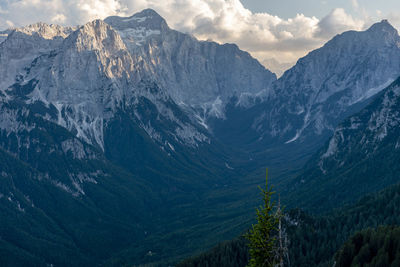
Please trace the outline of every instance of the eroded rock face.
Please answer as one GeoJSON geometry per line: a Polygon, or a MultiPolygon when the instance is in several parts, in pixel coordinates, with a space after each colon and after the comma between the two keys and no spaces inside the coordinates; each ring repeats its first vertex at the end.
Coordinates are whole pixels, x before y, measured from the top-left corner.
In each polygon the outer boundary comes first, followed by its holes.
{"type": "MultiPolygon", "coordinates": [[[[205,121],[208,116],[224,117],[224,108],[229,99],[244,93],[256,93],[268,89],[276,77],[262,66],[247,53],[240,50],[234,45],[221,45],[211,42],[201,42],[191,36],[170,29],[164,19],[152,10],[145,10],[128,18],[110,17],[103,21],[97,20],[76,28],[69,28],[41,23],[14,30],[3,34],[7,38],[0,46],[0,72],[3,78],[0,82],[3,99],[7,101],[16,97],[9,93],[11,87],[28,88],[23,97],[26,104],[41,103],[56,110],[57,115],[45,117],[75,133],[77,137],[104,150],[104,129],[118,111],[122,109],[133,111],[140,125],[155,141],[165,139],[161,129],[140,112],[141,98],[146,98],[175,129],[168,129],[170,137],[190,146],[196,146],[198,142],[209,142],[209,138],[199,128],[205,130],[205,121]],[[176,113],[179,109],[190,117],[184,119],[176,113]],[[142,84],[156,84],[147,87],[142,84]]],[[[166,139],[161,143],[169,143],[166,139]]]]}
{"type": "Polygon", "coordinates": [[[374,154],[378,152],[387,145],[391,146],[393,151],[399,150],[399,142],[398,133],[400,130],[400,113],[398,108],[400,105],[400,81],[398,78],[390,87],[386,89],[384,93],[369,106],[356,115],[352,116],[335,129],[334,136],[330,139],[328,147],[323,150],[319,159],[319,164],[321,171],[325,173],[329,171],[333,168],[340,168],[342,166],[351,166],[352,162],[352,158],[357,158],[361,159],[372,158],[374,154]]]}
{"type": "MultiPolygon", "coordinates": [[[[246,52],[239,50],[237,46],[233,44],[220,45],[213,42],[199,41],[190,35],[181,33],[170,29],[164,19],[152,10],[145,10],[128,18],[110,17],[104,20],[118,31],[135,61],[139,64],[143,75],[151,76],[163,86],[175,101],[180,104],[203,108],[208,112],[211,108],[213,103],[219,99],[225,104],[232,96],[239,96],[244,93],[257,93],[263,90],[268,90],[272,82],[276,81],[276,75],[267,70],[246,52]]],[[[221,112],[223,114],[223,104],[221,112]]]]}
{"type": "Polygon", "coordinates": [[[373,25],[370,29],[363,32],[351,31],[338,35],[321,48],[313,51],[298,61],[296,65],[285,73],[274,85],[270,95],[265,101],[266,110],[270,109],[265,119],[259,115],[255,120],[255,129],[270,136],[280,136],[287,142],[293,142],[311,135],[319,135],[327,131],[332,132],[337,124],[349,114],[349,110],[384,89],[400,75],[400,38],[397,31],[386,20],[373,25]]]}

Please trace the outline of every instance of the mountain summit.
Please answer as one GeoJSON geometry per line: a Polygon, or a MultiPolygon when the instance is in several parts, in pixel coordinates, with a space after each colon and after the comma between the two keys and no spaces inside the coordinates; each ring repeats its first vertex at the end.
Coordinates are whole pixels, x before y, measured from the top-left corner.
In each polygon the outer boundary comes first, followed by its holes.
{"type": "Polygon", "coordinates": [[[224,117],[224,108],[231,98],[246,93],[254,94],[264,90],[269,90],[272,84],[276,79],[276,75],[270,72],[246,52],[240,50],[236,45],[230,44],[221,45],[214,42],[199,41],[191,35],[186,34],[170,29],[163,18],[150,8],[127,18],[113,16],[105,19],[104,21],[118,31],[135,61],[143,78],[157,81],[161,88],[165,89],[175,102],[193,109],[197,110],[197,115],[203,121],[209,116],[224,117]]]}
{"type": "Polygon", "coordinates": [[[128,44],[128,46],[132,43],[138,46],[143,45],[147,38],[153,35],[159,35],[166,32],[170,30],[166,22],[158,13],[151,9],[146,9],[141,12],[135,14],[130,17],[125,17],[113,16],[109,17],[104,20],[107,24],[111,25],[118,31],[128,44]]]}
{"type": "Polygon", "coordinates": [[[303,142],[310,137],[326,136],[332,133],[337,124],[347,116],[365,106],[368,99],[386,87],[400,75],[400,37],[395,29],[386,20],[373,25],[370,29],[361,32],[349,31],[336,36],[322,47],[311,52],[306,56],[298,60],[297,64],[289,70],[273,84],[270,96],[262,103],[258,109],[263,109],[265,113],[257,114],[252,127],[258,131],[265,140],[277,139],[283,142],[289,143],[297,141],[303,142]]]}
{"type": "Polygon", "coordinates": [[[164,18],[163,18],[155,11],[151,9],[146,9],[129,17],[125,17],[113,16],[109,17],[104,20],[106,23],[111,24],[115,26],[119,29],[126,28],[140,28],[140,27],[151,30],[155,30],[164,31],[169,30],[167,23],[164,18]]]}
{"type": "Polygon", "coordinates": [[[398,31],[391,25],[387,19],[385,19],[380,22],[374,24],[366,31],[369,32],[374,32],[380,34],[398,35],[398,31]]]}

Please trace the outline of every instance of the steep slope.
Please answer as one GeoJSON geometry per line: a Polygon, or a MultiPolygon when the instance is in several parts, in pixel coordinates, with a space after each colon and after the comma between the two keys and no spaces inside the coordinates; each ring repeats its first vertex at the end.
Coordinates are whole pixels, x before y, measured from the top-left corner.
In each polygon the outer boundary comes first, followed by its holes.
{"type": "Polygon", "coordinates": [[[321,48],[312,52],[304,58],[300,59],[294,67],[285,73],[275,86],[273,100],[277,102],[272,109],[271,119],[279,115],[288,119],[281,126],[276,119],[271,121],[268,128],[270,134],[278,131],[281,137],[293,137],[286,142],[291,142],[307,134],[307,130],[311,134],[322,134],[325,130],[332,131],[335,127],[353,107],[375,94],[386,87],[400,75],[400,37],[397,31],[386,20],[371,26],[366,32],[346,32],[334,38],[321,48]],[[302,122],[297,126],[295,122],[302,122]]]}
{"type": "Polygon", "coordinates": [[[52,187],[50,182],[45,179],[40,179],[41,175],[39,173],[1,149],[0,154],[1,163],[0,200],[0,212],[2,219],[0,223],[0,231],[2,237],[0,243],[0,257],[4,266],[27,265],[45,266],[46,263],[61,264],[76,264],[84,262],[89,263],[88,258],[83,255],[79,250],[73,240],[62,228],[57,222],[45,213],[43,209],[43,201],[51,201],[46,207],[53,206],[53,201],[50,192],[52,187]],[[45,251],[50,252],[46,258],[45,251]],[[53,253],[55,248],[59,253],[53,253]],[[33,246],[29,244],[36,244],[33,246]]]}
{"type": "Polygon", "coordinates": [[[8,36],[11,32],[11,30],[6,30],[4,31],[0,31],[0,44],[7,39],[8,36]]]}
{"type": "MultiPolygon", "coordinates": [[[[195,115],[193,107],[177,104],[170,88],[163,87],[163,82],[156,81],[137,54],[132,52],[114,28],[98,19],[73,30],[52,25],[40,24],[12,31],[0,45],[0,71],[4,78],[0,84],[0,147],[8,161],[15,158],[15,166],[24,165],[25,176],[13,175],[15,187],[4,187],[2,192],[3,200],[17,196],[22,209],[26,208],[24,195],[28,197],[41,212],[38,216],[18,211],[18,205],[5,209],[4,216],[18,215],[16,221],[5,220],[0,231],[2,237],[1,252],[16,256],[23,251],[22,258],[14,257],[15,262],[31,259],[39,264],[76,265],[62,260],[75,258],[79,266],[87,263],[122,262],[126,264],[136,264],[185,255],[191,250],[218,240],[204,225],[215,225],[221,234],[231,236],[240,231],[240,220],[237,216],[246,208],[237,201],[242,193],[236,190],[245,171],[236,162],[240,155],[218,143],[195,115]],[[29,230],[23,221],[41,224],[47,220],[55,223],[29,230]],[[192,227],[197,229],[194,243],[181,237],[190,233],[192,227]],[[63,252],[58,259],[49,247],[49,242],[55,244],[63,252]],[[6,235],[7,231],[24,235],[22,239],[12,239],[13,235],[6,235]],[[155,257],[146,257],[149,250],[157,252],[155,257]],[[39,236],[49,236],[54,239],[43,238],[43,242],[36,241],[39,236]],[[15,43],[23,50],[15,49],[15,43]]],[[[0,167],[12,170],[13,165],[5,160],[0,163],[0,167]]],[[[202,76],[206,80],[218,76],[214,70],[202,76]]],[[[257,61],[235,47],[235,51],[248,57],[250,65],[257,61]]],[[[229,84],[228,77],[227,73],[220,82],[229,84]]],[[[259,65],[261,72],[270,73],[259,65]]]]}
{"type": "Polygon", "coordinates": [[[149,209],[157,210],[158,203],[157,196],[153,194],[149,183],[113,165],[107,161],[99,150],[83,142],[65,129],[40,117],[45,113],[49,116],[55,112],[55,108],[47,108],[39,103],[22,106],[18,99],[1,104],[1,128],[0,132],[1,160],[0,168],[2,174],[0,194],[2,215],[0,234],[12,256],[8,257],[8,261],[16,263],[20,260],[32,258],[35,263],[65,265],[80,265],[92,262],[101,262],[122,248],[145,238],[143,229],[151,226],[150,214],[144,212],[149,209]],[[149,197],[152,201],[144,201],[149,197]]]}
{"type": "Polygon", "coordinates": [[[147,9],[128,18],[116,17],[110,17],[104,20],[118,31],[135,60],[140,65],[143,77],[151,77],[159,83],[160,87],[165,88],[174,101],[180,105],[192,107],[199,109],[198,114],[201,120],[206,119],[207,115],[224,117],[224,107],[232,96],[239,96],[244,93],[258,93],[263,90],[268,90],[272,82],[276,81],[276,75],[267,70],[246,52],[239,50],[237,46],[233,44],[220,45],[216,43],[207,41],[199,41],[190,35],[181,33],[170,29],[164,19],[152,10],[147,9]]]}
{"type": "Polygon", "coordinates": [[[240,143],[256,151],[258,147],[264,147],[278,146],[283,149],[298,144],[308,147],[314,144],[321,144],[333,131],[339,122],[368,104],[370,97],[377,93],[386,87],[400,75],[400,37],[397,31],[385,20],[372,26],[368,30],[361,32],[351,31],[338,35],[322,47],[301,58],[294,67],[286,71],[284,75],[275,82],[270,93],[258,99],[252,99],[256,102],[249,108],[233,102],[227,113],[227,120],[216,122],[214,127],[221,140],[228,140],[229,144],[240,143]],[[231,131],[224,131],[228,126],[231,131]]]}
{"type": "Polygon", "coordinates": [[[337,127],[332,138],[312,159],[306,166],[306,171],[297,179],[295,184],[296,196],[294,200],[299,205],[304,205],[318,211],[328,208],[340,206],[344,202],[354,200],[366,193],[376,191],[399,181],[399,165],[400,155],[399,151],[400,117],[399,111],[400,105],[400,79],[398,79],[386,89],[369,105],[357,114],[350,117],[337,127]],[[301,199],[307,194],[314,194],[314,199],[301,199]]]}
{"type": "Polygon", "coordinates": [[[59,25],[50,25],[43,23],[38,23],[24,27],[6,31],[3,35],[4,41],[0,43],[0,65],[2,66],[0,69],[0,74],[2,78],[0,82],[0,88],[4,89],[6,87],[12,84],[19,74],[24,68],[29,66],[35,58],[42,54],[48,53],[60,45],[64,38],[72,32],[72,28],[57,26],[59,25]]]}
{"type": "MultiPolygon", "coordinates": [[[[102,262],[121,250],[130,247],[134,247],[136,255],[144,255],[148,253],[138,249],[145,239],[150,238],[154,241],[142,248],[152,247],[159,242],[159,236],[163,234],[167,225],[171,232],[179,229],[183,216],[193,224],[200,224],[202,218],[194,216],[192,209],[198,206],[197,213],[203,215],[206,205],[201,206],[196,202],[202,202],[204,190],[217,181],[227,184],[227,178],[219,176],[219,170],[212,173],[206,163],[192,162],[186,163],[186,169],[181,168],[182,164],[175,166],[178,160],[168,160],[169,156],[156,145],[146,132],[137,126],[130,136],[122,136],[116,131],[110,132],[119,141],[131,150],[130,142],[138,135],[141,137],[139,145],[150,149],[146,151],[134,146],[135,153],[117,149],[122,155],[123,162],[114,161],[120,165],[116,166],[108,161],[100,148],[86,143],[64,128],[57,124],[58,111],[54,105],[47,106],[41,102],[26,103],[26,94],[32,91],[29,83],[24,86],[15,86],[7,90],[1,101],[0,136],[0,147],[7,151],[7,157],[20,163],[7,163],[7,159],[1,161],[0,167],[5,170],[4,177],[8,177],[10,185],[2,189],[1,195],[12,200],[17,196],[12,211],[5,211],[5,216],[11,220],[2,220],[3,226],[0,233],[9,250],[16,252],[18,248],[28,252],[37,261],[67,266],[73,264],[81,265],[90,262],[102,262]],[[25,198],[30,199],[42,213],[32,218],[21,210],[27,207],[25,198]],[[47,220],[56,221],[57,226],[35,228],[30,231],[26,224],[19,222],[30,221],[39,224],[47,220]],[[52,243],[57,244],[62,253],[46,249],[48,241],[41,243],[36,238],[50,235],[54,235],[52,243]],[[7,174],[15,172],[19,165],[25,165],[26,177],[7,174]],[[132,155],[147,157],[148,161],[131,159],[132,155]],[[74,246],[63,243],[63,239],[73,240],[74,246]],[[9,212],[19,214],[15,222],[9,212]],[[133,166],[129,172],[119,166],[133,166]],[[28,233],[17,240],[15,235],[28,233]],[[138,166],[145,168],[145,172],[136,170],[138,166]],[[76,259],[77,263],[62,260],[69,259],[76,259]],[[51,227],[61,230],[54,233],[51,227]]],[[[127,120],[116,129],[127,131],[127,120]]],[[[15,263],[22,259],[17,254],[13,259],[15,263]]],[[[225,173],[231,180],[233,171],[225,173]]],[[[130,262],[138,262],[141,258],[137,257],[130,262]]]]}
{"type": "Polygon", "coordinates": [[[108,115],[104,109],[114,110],[124,96],[123,86],[130,77],[132,61],[119,35],[106,24],[101,21],[94,21],[83,26],[66,38],[55,51],[37,58],[23,76],[23,81],[37,81],[32,91],[28,97],[30,101],[40,101],[46,104],[51,103],[58,109],[57,123],[71,131],[75,131],[77,136],[89,143],[97,145],[102,148],[104,144],[103,135],[103,119],[108,115]]]}
{"type": "MultiPolygon", "coordinates": [[[[94,21],[81,27],[70,35],[52,50],[37,56],[30,66],[19,71],[14,87],[30,84],[30,92],[26,92],[28,102],[40,101],[46,105],[53,104],[58,112],[56,123],[75,133],[77,137],[104,150],[104,130],[108,123],[119,110],[129,111],[135,114],[143,129],[153,138],[165,143],[164,133],[172,130],[175,134],[170,136],[184,144],[194,145],[198,142],[207,141],[207,137],[198,130],[201,126],[194,122],[189,121],[181,122],[168,106],[175,105],[170,99],[169,95],[159,87],[140,78],[134,62],[119,35],[108,25],[101,21],[94,21]],[[143,98],[155,106],[159,114],[163,114],[165,119],[178,124],[179,129],[158,129],[163,133],[155,131],[153,127],[149,124],[145,114],[140,114],[139,109],[143,98]]],[[[5,47],[2,54],[9,55],[13,52],[5,47]]],[[[9,42],[8,38],[5,43],[9,42]]]]}

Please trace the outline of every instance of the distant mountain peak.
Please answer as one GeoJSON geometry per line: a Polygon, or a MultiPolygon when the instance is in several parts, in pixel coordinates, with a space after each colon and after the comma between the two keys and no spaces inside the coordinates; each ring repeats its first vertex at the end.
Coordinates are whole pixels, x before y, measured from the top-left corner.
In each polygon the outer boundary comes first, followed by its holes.
{"type": "Polygon", "coordinates": [[[159,86],[167,91],[175,102],[193,107],[201,114],[200,118],[204,119],[209,115],[209,111],[213,110],[212,114],[218,114],[222,118],[224,113],[223,109],[231,97],[238,96],[242,93],[258,93],[263,90],[267,90],[272,82],[276,80],[276,76],[266,69],[246,52],[241,51],[235,44],[220,45],[214,42],[205,42],[199,41],[191,35],[170,29],[164,19],[156,12],[150,9],[146,9],[129,17],[119,17],[115,16],[106,18],[105,21],[119,33],[138,68],[138,73],[145,79],[156,80],[159,86]]]}
{"type": "Polygon", "coordinates": [[[139,29],[151,30],[155,31],[156,30],[161,32],[169,30],[167,23],[164,18],[160,16],[157,12],[151,9],[146,9],[129,17],[125,17],[113,16],[106,18],[104,21],[114,27],[118,30],[134,29],[141,30],[139,29]]]}
{"type": "Polygon", "coordinates": [[[383,19],[381,22],[381,23],[385,23],[390,25],[389,21],[387,19],[383,19]]]}
{"type": "Polygon", "coordinates": [[[126,49],[124,44],[121,38],[113,28],[102,20],[94,20],[84,25],[77,30],[66,39],[68,39],[65,45],[73,44],[73,46],[77,46],[78,50],[83,50],[90,49],[88,50],[97,49],[101,49],[99,48],[105,46],[112,51],[117,51],[126,49]]]}
{"type": "Polygon", "coordinates": [[[113,31],[110,25],[101,20],[95,20],[90,22],[89,22],[82,26],[78,31],[78,32],[93,35],[99,35],[99,37],[104,37],[102,32],[113,31]]]}
{"type": "Polygon", "coordinates": [[[32,24],[24,27],[12,29],[16,32],[20,32],[27,35],[32,35],[36,34],[41,37],[45,39],[53,39],[59,37],[65,38],[76,29],[72,27],[64,27],[59,25],[43,23],[44,22],[37,22],[39,23],[32,24]]]}
{"type": "Polygon", "coordinates": [[[357,109],[366,103],[368,99],[388,86],[399,75],[400,49],[400,37],[397,31],[386,19],[373,25],[367,31],[348,31],[336,36],[320,48],[311,52],[305,57],[300,59],[296,65],[290,69],[275,83],[272,94],[282,101],[277,103],[272,112],[271,118],[278,118],[287,111],[287,116],[293,117],[292,121],[277,119],[265,120],[264,126],[260,126],[263,122],[255,127],[265,127],[263,131],[271,133],[271,137],[282,136],[289,139],[288,143],[298,140],[302,141],[312,135],[322,136],[334,129],[337,124],[347,115],[347,111],[357,109]]]}
{"type": "Polygon", "coordinates": [[[137,13],[132,16],[133,17],[153,17],[158,18],[156,17],[163,19],[155,10],[149,8],[142,10],[143,11],[137,13]]]}
{"type": "Polygon", "coordinates": [[[146,9],[129,17],[112,16],[105,19],[104,22],[110,25],[119,32],[122,38],[126,40],[128,44],[131,48],[138,47],[142,46],[149,38],[155,36],[159,36],[166,33],[170,31],[170,29],[165,19],[161,17],[158,13],[151,9],[146,9]]]}
{"type": "Polygon", "coordinates": [[[382,33],[389,33],[394,35],[398,35],[398,31],[391,25],[387,19],[385,19],[380,22],[373,24],[367,31],[367,32],[382,33]]]}

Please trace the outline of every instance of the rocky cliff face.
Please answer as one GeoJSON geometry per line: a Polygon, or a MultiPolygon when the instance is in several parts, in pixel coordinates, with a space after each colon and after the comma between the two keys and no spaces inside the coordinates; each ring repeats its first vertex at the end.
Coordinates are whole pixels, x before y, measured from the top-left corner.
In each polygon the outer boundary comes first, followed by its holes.
{"type": "MultiPolygon", "coordinates": [[[[241,51],[234,45],[219,45],[215,43],[198,41],[194,37],[170,29],[163,18],[151,10],[145,10],[128,18],[114,17],[107,18],[105,22],[97,20],[75,29],[40,23],[13,30],[0,47],[0,72],[2,76],[1,87],[6,96],[8,86],[33,86],[25,95],[27,103],[41,102],[55,107],[58,112],[56,122],[71,131],[88,143],[96,145],[104,150],[104,128],[119,109],[135,110],[142,97],[148,99],[167,120],[177,125],[170,138],[182,140],[180,142],[193,145],[208,139],[198,128],[208,127],[204,123],[206,117],[210,115],[224,117],[224,106],[231,97],[247,92],[256,92],[267,90],[276,77],[262,66],[246,52],[241,51]],[[172,109],[168,105],[180,105],[174,110],[182,110],[192,119],[182,122],[172,109]],[[154,83],[158,90],[150,90],[142,85],[154,83]]],[[[154,128],[140,112],[134,112],[142,128],[153,137],[159,136],[159,141],[164,134],[154,128]]]]}
{"type": "Polygon", "coordinates": [[[300,176],[294,182],[290,190],[296,192],[296,196],[293,201],[319,212],[319,205],[327,207],[337,207],[347,202],[356,200],[367,193],[378,191],[386,187],[399,182],[398,178],[400,154],[400,79],[398,79],[385,89],[366,107],[359,112],[343,121],[335,130],[333,135],[330,139],[311,159],[306,165],[300,176]],[[313,195],[312,200],[304,195],[313,195]]]}
{"type": "Polygon", "coordinates": [[[398,153],[400,146],[400,139],[398,135],[400,128],[400,114],[399,110],[400,102],[400,80],[398,79],[388,88],[369,106],[339,125],[335,130],[333,137],[330,139],[329,144],[320,155],[318,165],[321,171],[325,174],[330,171],[348,167],[355,163],[353,159],[373,159],[375,154],[379,153],[388,146],[391,148],[386,152],[389,159],[391,153],[398,153]]]}
{"type": "Polygon", "coordinates": [[[0,43],[0,65],[2,66],[0,69],[0,77],[2,77],[0,84],[0,88],[3,89],[13,83],[19,76],[24,69],[30,66],[34,59],[43,54],[48,53],[60,45],[66,36],[72,32],[72,28],[66,28],[55,25],[50,25],[43,23],[37,23],[23,28],[19,28],[5,32],[3,33],[4,41],[0,43]]]}
{"type": "Polygon", "coordinates": [[[239,50],[237,46],[232,44],[219,45],[213,42],[199,41],[190,35],[181,33],[170,29],[164,19],[152,10],[145,10],[128,18],[110,17],[104,20],[118,31],[135,60],[140,67],[143,76],[150,77],[160,83],[161,87],[165,88],[174,101],[182,105],[202,109],[207,114],[224,117],[224,107],[231,97],[240,95],[244,93],[257,93],[263,90],[268,90],[272,82],[276,81],[276,75],[267,70],[246,52],[239,50]]]}
{"type": "Polygon", "coordinates": [[[254,127],[268,136],[277,136],[288,143],[303,139],[311,135],[320,135],[324,133],[333,131],[336,125],[367,99],[385,88],[400,75],[400,38],[397,31],[387,21],[383,21],[362,32],[351,31],[338,35],[321,48],[311,52],[305,57],[300,59],[294,67],[289,70],[274,84],[273,89],[265,102],[266,109],[271,108],[265,117],[259,116],[255,121],[254,127]]]}

